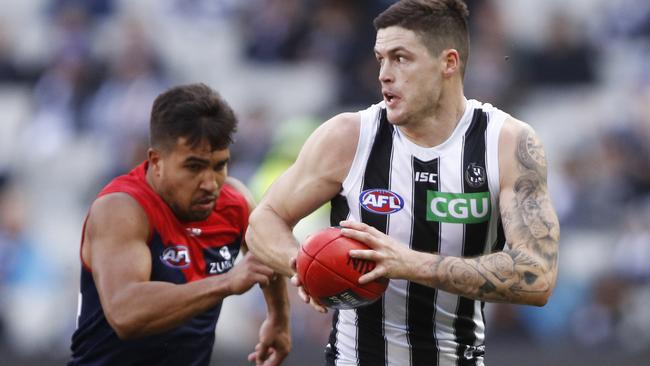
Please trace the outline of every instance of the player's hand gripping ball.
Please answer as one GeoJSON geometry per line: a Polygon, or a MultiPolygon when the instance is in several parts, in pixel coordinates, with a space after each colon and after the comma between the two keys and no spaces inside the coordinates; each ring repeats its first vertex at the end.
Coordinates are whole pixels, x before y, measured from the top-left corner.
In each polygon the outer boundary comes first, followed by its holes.
{"type": "Polygon", "coordinates": [[[375,268],[375,262],[356,258],[351,258],[348,253],[353,249],[371,249],[363,243],[343,236],[339,227],[330,227],[315,233],[308,237],[299,252],[296,262],[298,277],[302,285],[309,295],[328,307],[338,309],[350,309],[370,304],[379,299],[387,288],[389,280],[384,277],[361,286],[358,282],[359,277],[375,268]]]}

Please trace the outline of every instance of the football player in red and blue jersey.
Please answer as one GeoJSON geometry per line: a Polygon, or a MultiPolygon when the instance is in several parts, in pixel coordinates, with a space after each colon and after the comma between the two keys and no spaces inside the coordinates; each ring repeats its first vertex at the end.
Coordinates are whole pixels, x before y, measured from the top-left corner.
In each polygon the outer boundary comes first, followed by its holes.
{"type": "Polygon", "coordinates": [[[291,350],[286,280],[245,251],[244,235],[254,203],[243,184],[227,176],[230,145],[237,121],[232,109],[215,91],[202,83],[173,87],[156,98],[151,112],[149,158],[130,172],[113,180],[99,194],[90,209],[84,225],[80,254],[82,264],[78,324],[72,339],[72,357],[68,365],[208,365],[214,344],[216,324],[224,297],[244,293],[257,284],[262,287],[268,310],[267,317],[260,329],[259,342],[248,358],[258,365],[279,365],[291,350]],[[234,263],[241,249],[243,256],[239,262],[234,263]]]}

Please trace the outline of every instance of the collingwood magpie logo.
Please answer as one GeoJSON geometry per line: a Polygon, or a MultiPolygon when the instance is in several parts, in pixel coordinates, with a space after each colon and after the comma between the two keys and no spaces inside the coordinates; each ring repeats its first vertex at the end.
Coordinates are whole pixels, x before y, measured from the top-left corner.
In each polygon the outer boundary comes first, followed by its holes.
{"type": "Polygon", "coordinates": [[[470,187],[476,188],[480,187],[484,185],[486,181],[486,173],[484,168],[476,163],[471,163],[466,167],[465,174],[465,180],[470,187]]]}

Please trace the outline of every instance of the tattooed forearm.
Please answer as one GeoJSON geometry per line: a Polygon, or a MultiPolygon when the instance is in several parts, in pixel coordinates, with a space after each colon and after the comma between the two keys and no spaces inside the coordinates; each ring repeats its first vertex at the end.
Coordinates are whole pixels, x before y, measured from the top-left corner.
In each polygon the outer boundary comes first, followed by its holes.
{"type": "Polygon", "coordinates": [[[514,156],[513,175],[500,197],[501,216],[508,244],[506,250],[474,258],[443,257],[432,265],[433,274],[432,281],[429,285],[467,297],[487,301],[544,305],[554,285],[557,271],[558,259],[559,224],[546,188],[547,172],[546,158],[540,141],[531,129],[522,128],[517,140],[514,156]]]}
{"type": "Polygon", "coordinates": [[[518,250],[506,250],[506,251],[475,258],[444,257],[434,269],[438,282],[434,286],[448,292],[456,293],[469,298],[495,302],[535,303],[534,298],[547,292],[551,286],[538,260],[518,250]]]}

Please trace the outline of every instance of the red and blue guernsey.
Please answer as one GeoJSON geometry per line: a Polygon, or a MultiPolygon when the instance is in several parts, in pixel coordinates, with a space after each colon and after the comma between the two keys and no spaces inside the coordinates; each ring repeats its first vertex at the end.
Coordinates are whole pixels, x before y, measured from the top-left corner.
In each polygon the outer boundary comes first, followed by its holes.
{"type": "MultiPolygon", "coordinates": [[[[161,197],[151,189],[145,179],[146,161],[128,173],[113,180],[99,193],[98,197],[112,193],[123,192],[133,197],[144,208],[150,224],[150,236],[148,242],[152,260],[151,281],[164,281],[177,284],[182,284],[225,273],[231,269],[240,249],[241,242],[248,223],[249,208],[243,195],[227,184],[223,186],[214,209],[210,216],[204,221],[185,224],[179,221],[161,197]]],[[[120,340],[107,321],[101,306],[91,270],[82,260],[80,299],[80,309],[78,317],[78,326],[72,337],[72,358],[68,365],[208,365],[211,355],[215,337],[215,329],[221,307],[221,303],[172,330],[163,333],[127,341],[120,340]]]]}

